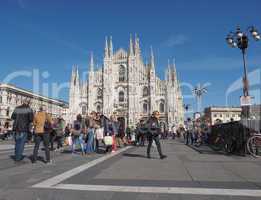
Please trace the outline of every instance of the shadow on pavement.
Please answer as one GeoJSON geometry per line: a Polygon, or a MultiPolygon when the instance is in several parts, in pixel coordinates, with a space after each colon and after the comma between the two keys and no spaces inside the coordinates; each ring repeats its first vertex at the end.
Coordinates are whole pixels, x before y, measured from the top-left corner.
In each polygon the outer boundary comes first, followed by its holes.
{"type": "MultiPolygon", "coordinates": [[[[147,160],[147,157],[143,155],[137,154],[124,153],[123,156],[127,157],[140,158],[146,158],[147,160]]],[[[153,158],[152,157],[152,159],[153,159],[153,158]]]]}

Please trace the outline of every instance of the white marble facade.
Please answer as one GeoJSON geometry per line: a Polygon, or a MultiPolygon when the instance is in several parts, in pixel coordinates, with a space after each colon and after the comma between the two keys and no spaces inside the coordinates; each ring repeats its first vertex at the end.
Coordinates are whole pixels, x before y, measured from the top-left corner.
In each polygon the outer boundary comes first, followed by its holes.
{"type": "Polygon", "coordinates": [[[77,66],[74,66],[72,71],[69,96],[69,104],[68,119],[74,120],[76,115],[89,113],[92,111],[98,111],[108,116],[115,114],[119,117],[125,120],[126,125],[133,126],[142,118],[147,118],[152,112],[156,110],[160,111],[162,124],[170,126],[183,124],[184,119],[183,102],[179,81],[177,77],[175,64],[167,64],[165,75],[165,80],[161,80],[155,73],[155,64],[153,52],[151,47],[151,52],[149,64],[145,64],[142,59],[139,39],[136,35],[134,40],[130,38],[128,51],[121,48],[116,51],[113,50],[112,37],[108,40],[106,37],[103,65],[94,71],[94,62],[93,55],[91,55],[87,81],[84,82],[80,80],[77,66]]]}
{"type": "Polygon", "coordinates": [[[62,117],[65,118],[67,114],[66,113],[68,109],[68,105],[66,102],[50,98],[40,95],[39,95],[27,90],[19,88],[13,85],[5,84],[0,84],[0,126],[2,126],[7,122],[11,124],[11,116],[14,110],[17,106],[21,105],[24,99],[26,99],[30,101],[30,106],[35,112],[39,110],[40,106],[45,106],[47,110],[48,113],[54,118],[58,117],[62,117]]]}

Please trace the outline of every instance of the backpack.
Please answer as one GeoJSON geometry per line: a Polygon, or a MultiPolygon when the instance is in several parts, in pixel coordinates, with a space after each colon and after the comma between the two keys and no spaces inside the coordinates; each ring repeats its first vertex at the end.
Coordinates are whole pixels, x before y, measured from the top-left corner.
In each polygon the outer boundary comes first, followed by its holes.
{"type": "Polygon", "coordinates": [[[157,136],[155,135],[159,135],[159,130],[158,121],[151,118],[148,122],[148,132],[151,134],[157,136]]]}
{"type": "Polygon", "coordinates": [[[52,129],[52,125],[50,121],[48,121],[48,115],[46,112],[45,117],[44,128],[44,132],[49,133],[51,133],[52,129]]]}
{"type": "Polygon", "coordinates": [[[76,121],[74,122],[73,131],[73,135],[76,136],[80,136],[80,135],[82,132],[82,123],[78,121],[76,121]]]}

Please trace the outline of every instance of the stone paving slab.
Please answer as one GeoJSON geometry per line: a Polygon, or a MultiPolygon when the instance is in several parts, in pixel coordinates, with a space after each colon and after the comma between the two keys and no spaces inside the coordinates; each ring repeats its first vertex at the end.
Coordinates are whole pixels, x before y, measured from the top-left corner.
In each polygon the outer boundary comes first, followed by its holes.
{"type": "Polygon", "coordinates": [[[242,158],[238,159],[235,157],[220,155],[214,155],[200,154],[186,146],[177,142],[163,141],[163,150],[169,157],[165,160],[159,160],[156,149],[155,148],[152,155],[153,159],[148,159],[144,156],[147,148],[135,148],[125,153],[120,157],[115,158],[100,165],[95,167],[95,169],[91,169],[87,172],[83,172],[65,181],[64,183],[71,184],[95,184],[130,185],[155,186],[191,187],[222,188],[247,188],[255,189],[260,188],[261,178],[257,176],[245,178],[249,175],[248,169],[252,169],[252,173],[260,173],[256,163],[258,160],[248,163],[248,158],[242,158]],[[244,168],[238,167],[239,172],[233,169],[233,165],[237,165],[244,162],[248,165],[244,168]],[[243,177],[240,173],[244,174],[243,177]],[[84,179],[81,177],[87,177],[84,179]]]}
{"type": "Polygon", "coordinates": [[[195,163],[191,162],[187,162],[182,166],[186,168],[193,179],[195,181],[214,181],[220,182],[220,181],[224,182],[229,181],[234,182],[232,181],[238,182],[242,182],[247,181],[229,170],[225,169],[222,164],[223,163],[201,163],[199,162],[195,163]]]}
{"type": "MultiPolygon", "coordinates": [[[[215,188],[240,189],[252,189],[256,190],[261,188],[261,179],[254,174],[260,172],[260,160],[249,160],[248,158],[226,157],[222,155],[214,155],[200,154],[182,144],[171,141],[163,141],[163,151],[168,155],[168,159],[161,161],[158,157],[156,149],[154,149],[153,154],[154,159],[149,160],[144,156],[147,148],[133,148],[104,162],[97,165],[62,182],[66,184],[103,185],[142,186],[147,187],[151,186],[166,187],[211,188],[215,188]],[[216,170],[219,176],[224,169],[226,176],[220,176],[220,180],[212,180],[213,175],[211,170],[216,170]],[[190,176],[180,181],[178,174],[179,168],[183,168],[181,172],[190,176]],[[123,170],[128,172],[128,174],[120,172],[125,178],[118,176],[111,176],[116,174],[123,170]],[[130,176],[131,173],[143,175],[144,180],[139,176],[130,176]],[[204,173],[206,166],[210,166],[208,172],[204,173]],[[148,168],[148,171],[138,169],[138,167],[148,168]],[[168,173],[173,179],[167,178],[168,173]],[[162,170],[157,173],[153,170],[162,170]],[[252,172],[246,172],[249,168],[252,172]],[[232,180],[227,180],[229,176],[232,180]],[[201,177],[202,173],[205,176],[201,177]]],[[[246,199],[253,200],[260,199],[260,197],[218,196],[214,195],[178,194],[161,194],[118,192],[66,190],[62,189],[58,190],[53,188],[44,189],[34,188],[30,186],[46,180],[53,177],[103,156],[94,154],[88,157],[83,157],[78,155],[74,156],[70,154],[57,154],[56,165],[47,166],[40,162],[35,165],[27,164],[6,169],[0,172],[0,200],[34,199],[38,200],[45,199],[60,199],[65,200],[78,199],[107,200],[132,199],[154,199],[161,200],[166,199],[171,200],[182,199],[204,199],[225,200],[246,199]]],[[[6,165],[6,163],[1,162],[1,165],[6,165]]]]}
{"type": "MultiPolygon", "coordinates": [[[[14,150],[15,146],[14,144],[0,144],[0,153],[1,151],[10,150],[14,150]]],[[[34,146],[35,145],[30,144],[26,144],[25,147],[26,148],[30,148],[34,146]]]]}

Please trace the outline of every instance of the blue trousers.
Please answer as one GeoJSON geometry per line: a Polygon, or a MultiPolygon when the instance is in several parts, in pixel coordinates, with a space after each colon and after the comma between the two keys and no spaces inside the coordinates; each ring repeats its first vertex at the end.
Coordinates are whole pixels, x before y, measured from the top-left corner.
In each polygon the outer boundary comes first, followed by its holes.
{"type": "Polygon", "coordinates": [[[88,153],[90,153],[94,152],[94,145],[93,147],[94,143],[94,129],[89,129],[88,132],[87,138],[88,137],[86,148],[86,152],[88,153]]]}
{"type": "Polygon", "coordinates": [[[73,138],[72,151],[74,154],[75,150],[75,146],[78,144],[80,144],[82,153],[84,153],[84,145],[83,134],[79,135],[81,136],[75,137],[73,138]]]}
{"type": "Polygon", "coordinates": [[[16,132],[15,135],[15,160],[18,161],[22,160],[23,159],[23,155],[25,143],[27,139],[27,132],[16,132]]]}

